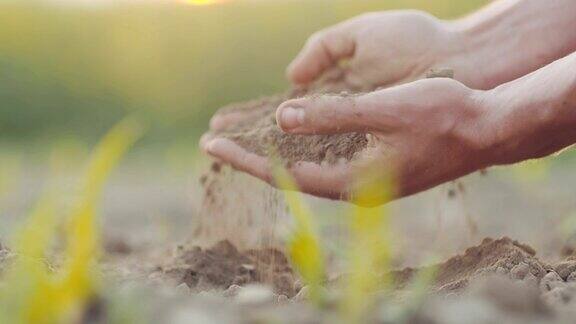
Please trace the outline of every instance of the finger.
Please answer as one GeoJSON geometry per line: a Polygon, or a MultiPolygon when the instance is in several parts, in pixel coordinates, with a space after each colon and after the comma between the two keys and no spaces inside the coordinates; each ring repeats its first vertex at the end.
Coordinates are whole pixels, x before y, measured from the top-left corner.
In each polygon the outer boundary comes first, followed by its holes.
{"type": "Polygon", "coordinates": [[[257,107],[253,109],[247,110],[224,111],[220,111],[215,114],[210,120],[210,130],[216,132],[225,130],[235,125],[237,125],[246,121],[254,120],[258,116],[262,114],[262,110],[269,109],[269,106],[264,106],[260,107],[257,107]]]}
{"type": "Polygon", "coordinates": [[[339,60],[350,57],[354,54],[355,48],[355,41],[351,34],[342,27],[334,27],[320,32],[319,32],[310,37],[306,44],[297,57],[292,61],[287,70],[288,77],[294,84],[307,84],[313,81],[317,78],[328,68],[338,63],[339,60]]]}
{"type": "Polygon", "coordinates": [[[365,96],[351,96],[325,95],[323,96],[295,99],[284,102],[276,111],[276,117],[277,123],[283,131],[294,134],[329,134],[355,132],[367,132],[378,129],[379,119],[385,116],[375,108],[377,103],[372,100],[367,100],[365,96]]]}
{"type": "Polygon", "coordinates": [[[300,191],[319,197],[327,198],[337,200],[347,200],[349,196],[348,192],[352,174],[350,165],[345,164],[329,165],[321,165],[311,162],[297,162],[287,170],[294,179],[300,191]]]}
{"type": "MultiPolygon", "coordinates": [[[[294,178],[299,190],[316,196],[333,199],[345,199],[349,196],[346,194],[351,172],[349,165],[322,166],[311,162],[297,162],[287,170],[294,178]]],[[[234,168],[238,170],[259,178],[275,186],[270,163],[267,158],[247,151],[232,141],[227,139],[218,138],[211,141],[207,146],[207,150],[209,154],[229,164],[234,168]]]]}
{"type": "Polygon", "coordinates": [[[207,146],[210,141],[214,138],[214,135],[210,133],[206,133],[202,135],[199,141],[199,145],[201,150],[205,152],[207,152],[207,146]]]}
{"type": "Polygon", "coordinates": [[[211,155],[229,164],[236,169],[254,176],[270,183],[272,179],[271,170],[267,158],[258,155],[254,153],[249,152],[232,141],[224,138],[216,138],[206,144],[206,152],[211,155]]]}

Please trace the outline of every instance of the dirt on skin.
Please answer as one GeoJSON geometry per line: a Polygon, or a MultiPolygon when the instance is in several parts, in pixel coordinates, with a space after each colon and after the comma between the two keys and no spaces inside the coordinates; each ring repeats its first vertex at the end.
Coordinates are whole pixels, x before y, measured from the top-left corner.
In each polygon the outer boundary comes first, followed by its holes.
{"type": "Polygon", "coordinates": [[[269,284],[276,294],[291,297],[295,295],[300,288],[296,285],[296,280],[287,258],[281,251],[274,249],[253,249],[241,251],[228,241],[222,241],[210,248],[203,249],[197,246],[189,248],[180,246],[176,255],[171,262],[163,266],[159,270],[167,279],[172,280],[177,284],[184,283],[194,291],[225,290],[234,285],[241,286],[257,283],[269,284]]]}
{"type": "MultiPolygon", "coordinates": [[[[328,135],[300,135],[286,134],[277,126],[276,117],[276,110],[280,104],[287,100],[306,96],[311,97],[327,94],[348,97],[378,89],[373,86],[355,86],[345,81],[344,73],[340,70],[333,70],[322,79],[307,88],[297,88],[280,95],[266,97],[242,103],[233,104],[219,110],[217,114],[223,115],[230,114],[240,114],[244,116],[240,120],[226,128],[217,132],[213,135],[230,139],[249,151],[261,156],[278,155],[285,163],[289,164],[301,161],[313,162],[319,164],[325,163],[334,164],[342,160],[347,161],[353,160],[357,155],[371,144],[370,137],[362,133],[351,133],[328,135]]],[[[426,78],[453,78],[454,72],[449,69],[429,70],[426,78]]],[[[356,108],[352,103],[350,109],[356,108]]]]}

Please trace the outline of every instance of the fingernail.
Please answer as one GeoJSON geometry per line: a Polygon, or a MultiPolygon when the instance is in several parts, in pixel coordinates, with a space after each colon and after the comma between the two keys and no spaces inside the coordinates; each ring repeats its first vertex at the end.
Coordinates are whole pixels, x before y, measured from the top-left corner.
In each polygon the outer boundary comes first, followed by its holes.
{"type": "Polygon", "coordinates": [[[282,109],[281,116],[281,124],[282,128],[288,129],[292,129],[298,127],[304,123],[305,116],[305,112],[303,108],[286,107],[282,109]]]}

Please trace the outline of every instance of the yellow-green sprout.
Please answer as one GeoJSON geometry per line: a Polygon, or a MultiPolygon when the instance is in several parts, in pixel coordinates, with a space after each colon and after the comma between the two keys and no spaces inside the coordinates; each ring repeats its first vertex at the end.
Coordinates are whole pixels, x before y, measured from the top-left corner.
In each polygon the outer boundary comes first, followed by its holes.
{"type": "Polygon", "coordinates": [[[277,167],[274,172],[276,181],[280,187],[284,190],[286,200],[295,221],[294,228],[287,244],[287,252],[292,263],[302,278],[303,282],[308,286],[308,291],[310,300],[318,305],[322,303],[323,298],[322,293],[322,286],[326,278],[324,254],[314,221],[313,214],[303,200],[301,196],[297,191],[297,185],[283,167],[277,167]]]}
{"type": "Polygon", "coordinates": [[[62,266],[52,273],[43,261],[48,247],[55,234],[56,221],[55,216],[54,201],[49,194],[42,200],[17,240],[16,250],[19,254],[5,276],[6,284],[0,291],[0,307],[4,307],[2,320],[7,320],[11,323],[74,323],[79,321],[89,303],[96,297],[99,281],[94,269],[99,253],[99,234],[96,222],[96,207],[105,183],[112,170],[126,151],[139,137],[142,131],[140,125],[131,118],[119,123],[103,138],[94,151],[89,162],[82,194],[67,222],[65,229],[65,249],[62,266]]]}
{"type": "Polygon", "coordinates": [[[350,232],[348,258],[349,275],[343,281],[343,288],[344,294],[341,306],[342,315],[345,322],[356,323],[364,321],[367,313],[374,305],[376,292],[388,288],[390,283],[390,277],[382,274],[389,274],[390,266],[391,250],[390,246],[389,215],[385,206],[369,208],[361,206],[375,206],[385,198],[390,196],[390,186],[388,181],[371,181],[371,182],[357,186],[352,198],[353,205],[349,225],[350,232]]]}

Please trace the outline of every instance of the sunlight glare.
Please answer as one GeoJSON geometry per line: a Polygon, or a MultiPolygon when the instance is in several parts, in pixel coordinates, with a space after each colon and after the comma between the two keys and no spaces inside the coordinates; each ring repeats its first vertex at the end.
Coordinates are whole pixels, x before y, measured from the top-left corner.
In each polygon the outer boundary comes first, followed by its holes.
{"type": "Polygon", "coordinates": [[[225,2],[227,0],[184,0],[184,3],[191,4],[189,5],[203,6],[216,4],[225,2]]]}

